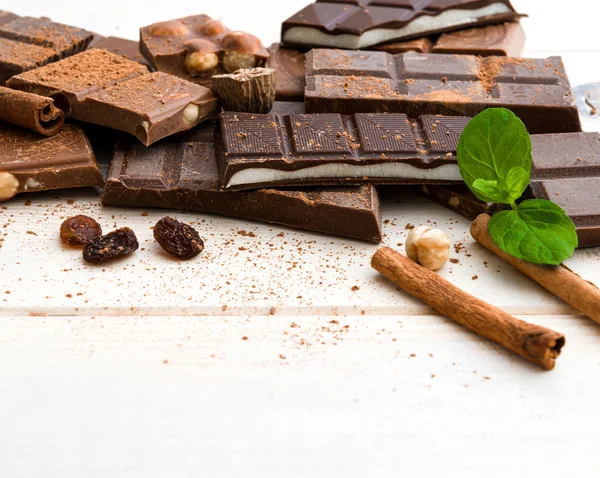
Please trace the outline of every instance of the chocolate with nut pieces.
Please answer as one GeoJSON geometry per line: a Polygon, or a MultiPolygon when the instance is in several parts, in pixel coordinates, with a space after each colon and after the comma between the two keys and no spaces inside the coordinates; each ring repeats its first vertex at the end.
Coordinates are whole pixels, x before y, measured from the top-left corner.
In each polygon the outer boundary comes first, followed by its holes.
{"type": "Polygon", "coordinates": [[[174,75],[210,88],[212,76],[216,74],[232,73],[240,69],[247,69],[264,66],[269,54],[257,37],[241,31],[231,31],[221,22],[206,15],[198,15],[157,23],[140,29],[140,48],[142,53],[156,70],[174,75]]]}

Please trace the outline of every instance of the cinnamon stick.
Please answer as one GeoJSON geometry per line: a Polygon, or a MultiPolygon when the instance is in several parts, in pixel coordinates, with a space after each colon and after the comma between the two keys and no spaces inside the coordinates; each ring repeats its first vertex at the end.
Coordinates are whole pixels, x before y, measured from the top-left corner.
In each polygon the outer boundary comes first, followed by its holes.
{"type": "Polygon", "coordinates": [[[519,259],[504,252],[495,244],[488,230],[488,224],[491,218],[486,213],[476,218],[471,227],[471,234],[476,241],[530,278],[577,310],[600,324],[600,289],[593,285],[563,266],[546,266],[538,265],[519,259]]]}
{"type": "Polygon", "coordinates": [[[48,137],[56,135],[62,128],[65,120],[64,113],[54,105],[54,99],[3,87],[0,87],[0,120],[29,129],[40,134],[48,137]]]}
{"type": "Polygon", "coordinates": [[[390,248],[385,247],[378,250],[373,257],[371,263],[372,267],[405,291],[411,295],[422,300],[444,315],[472,331],[504,347],[546,370],[552,370],[565,342],[565,337],[561,334],[543,327],[531,324],[518,319],[487,303],[468,294],[433,272],[426,269],[390,248]]]}

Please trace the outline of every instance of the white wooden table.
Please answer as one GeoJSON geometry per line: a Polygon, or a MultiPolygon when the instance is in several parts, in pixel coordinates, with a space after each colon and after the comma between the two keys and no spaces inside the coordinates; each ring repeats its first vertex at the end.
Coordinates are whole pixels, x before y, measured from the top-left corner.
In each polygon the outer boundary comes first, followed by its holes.
{"type": "MultiPolygon", "coordinates": [[[[385,244],[397,247],[407,239],[405,226],[434,223],[449,233],[453,242],[466,244],[442,275],[469,292],[527,320],[564,332],[568,342],[554,372],[543,372],[461,328],[395,288],[370,269],[369,260],[377,246],[273,226],[199,214],[168,213],[196,225],[206,240],[206,250],[195,262],[177,263],[161,252],[149,229],[166,211],[100,208],[99,197],[87,189],[20,196],[0,207],[0,474],[4,477],[339,477],[479,477],[598,476],[600,432],[597,423],[600,388],[600,326],[582,317],[474,243],[468,235],[468,221],[408,191],[384,203],[385,244]],[[77,252],[61,247],[56,233],[63,218],[82,213],[98,218],[106,230],[127,225],[137,232],[142,248],[133,256],[102,268],[88,267],[77,252]]],[[[102,33],[136,38],[139,25],[200,12],[223,18],[229,26],[258,33],[267,44],[277,40],[280,22],[305,4],[306,0],[233,1],[189,2],[140,1],[88,3],[73,0],[0,2],[0,7],[21,14],[44,15],[102,33]]],[[[597,35],[598,8],[583,0],[572,0],[566,13],[559,2],[514,1],[518,9],[531,15],[525,22],[529,56],[563,55],[573,85],[600,80],[600,42],[597,35]]],[[[585,278],[600,284],[600,249],[579,251],[569,264],[585,278]]]]}

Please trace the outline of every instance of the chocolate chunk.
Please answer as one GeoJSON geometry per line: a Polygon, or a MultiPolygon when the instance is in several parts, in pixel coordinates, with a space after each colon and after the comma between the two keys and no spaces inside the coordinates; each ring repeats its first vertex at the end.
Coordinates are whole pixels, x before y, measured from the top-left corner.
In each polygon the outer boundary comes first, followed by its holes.
{"type": "Polygon", "coordinates": [[[502,24],[464,30],[441,35],[432,48],[432,53],[443,53],[462,54],[486,56],[503,56],[516,57],[520,56],[523,51],[525,44],[525,33],[522,26],[519,22],[507,22],[502,24]]]}
{"type": "Polygon", "coordinates": [[[300,191],[267,189],[249,192],[237,192],[220,190],[213,141],[197,142],[172,142],[174,136],[147,149],[138,144],[119,143],[116,149],[102,200],[105,206],[150,207],[190,210],[261,221],[330,234],[345,236],[378,243],[382,236],[379,200],[376,189],[372,186],[332,189],[309,189],[300,191]]]}
{"type": "Polygon", "coordinates": [[[276,97],[276,101],[303,101],[306,83],[305,72],[305,53],[296,50],[282,47],[277,43],[272,45],[269,49],[270,56],[267,62],[267,66],[276,70],[277,74],[276,97]]]}
{"type": "Polygon", "coordinates": [[[150,63],[140,54],[139,42],[111,36],[109,37],[95,37],[89,47],[110,52],[114,54],[123,56],[131,60],[142,64],[150,68],[150,63]]]}
{"type": "Polygon", "coordinates": [[[93,34],[85,30],[53,22],[46,18],[19,17],[0,25],[0,85],[4,84],[11,76],[34,69],[85,50],[92,39],[93,34]]]}
{"type": "Polygon", "coordinates": [[[495,213],[508,207],[504,205],[484,202],[480,200],[464,185],[425,185],[421,187],[425,194],[438,203],[467,218],[473,220],[482,214],[494,215],[495,213]]]}
{"type": "Polygon", "coordinates": [[[481,58],[476,56],[408,53],[393,55],[381,52],[326,50],[315,49],[307,55],[307,86],[305,98],[308,113],[406,113],[410,118],[425,114],[475,116],[488,107],[504,107],[511,110],[522,119],[530,133],[571,132],[581,131],[581,126],[573,95],[561,58],[527,59],[500,57],[481,58]]]}
{"type": "Polygon", "coordinates": [[[20,16],[7,11],[0,10],[0,25],[3,25],[12,21],[16,19],[20,18],[20,16]]]}
{"type": "Polygon", "coordinates": [[[174,75],[211,88],[211,77],[216,74],[232,73],[238,70],[264,66],[269,55],[258,38],[245,32],[231,31],[220,22],[206,15],[198,15],[162,22],[141,28],[140,32],[141,36],[140,47],[142,53],[156,70],[174,75]]]}
{"type": "Polygon", "coordinates": [[[54,98],[56,104],[74,119],[126,132],[136,136],[144,145],[149,145],[169,135],[192,128],[203,121],[218,114],[218,101],[211,90],[161,72],[149,73],[146,67],[124,57],[100,50],[92,49],[53,64],[13,77],[7,84],[12,88],[54,98]]]}
{"type": "Polygon", "coordinates": [[[6,124],[0,123],[0,201],[6,201],[18,193],[80,187],[99,186],[105,184],[90,145],[84,132],[76,126],[68,124],[57,134],[48,139],[26,130],[6,124]]]}
{"type": "Polygon", "coordinates": [[[217,154],[221,183],[225,187],[237,190],[261,187],[288,187],[349,184],[393,184],[462,183],[455,153],[460,136],[470,118],[460,117],[422,116],[414,121],[403,114],[358,114],[351,116],[332,114],[300,114],[284,116],[223,113],[220,117],[220,127],[216,136],[217,154]]]}
{"type": "Polygon", "coordinates": [[[576,226],[579,239],[579,247],[600,246],[600,133],[574,133],[570,134],[532,136],[532,149],[533,167],[531,189],[536,198],[550,200],[564,209],[576,226]]]}
{"type": "Polygon", "coordinates": [[[282,26],[282,42],[285,46],[308,47],[330,47],[352,49],[364,49],[380,44],[418,37],[475,26],[480,26],[515,20],[521,17],[514,9],[508,0],[318,0],[284,22],[282,26]]]}
{"type": "Polygon", "coordinates": [[[0,120],[29,129],[44,136],[52,136],[58,133],[62,129],[64,122],[64,114],[60,109],[56,108],[52,99],[33,94],[7,88],[0,87],[0,120]]]}

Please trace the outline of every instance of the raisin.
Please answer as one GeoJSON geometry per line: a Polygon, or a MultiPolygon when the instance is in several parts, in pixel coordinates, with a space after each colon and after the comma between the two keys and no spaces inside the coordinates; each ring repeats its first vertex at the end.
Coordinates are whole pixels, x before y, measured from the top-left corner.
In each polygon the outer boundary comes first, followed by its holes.
{"type": "Polygon", "coordinates": [[[154,236],[156,240],[166,252],[179,259],[184,260],[190,259],[200,254],[204,248],[204,243],[196,230],[188,225],[169,217],[166,217],[157,222],[154,228],[154,236]]]}
{"type": "Polygon", "coordinates": [[[85,247],[83,251],[83,256],[84,260],[90,263],[101,263],[127,255],[137,250],[139,246],[135,233],[130,228],[124,227],[103,236],[96,238],[85,247]]]}
{"type": "Polygon", "coordinates": [[[100,225],[92,218],[83,215],[79,215],[67,219],[63,222],[60,228],[60,239],[63,244],[71,246],[84,246],[91,242],[94,239],[102,235],[102,230],[100,225]]]}

